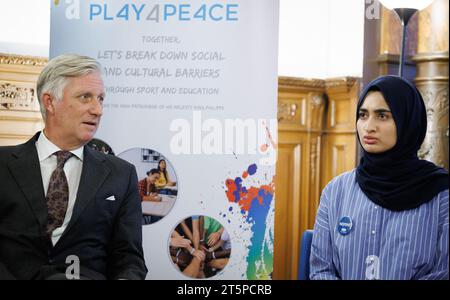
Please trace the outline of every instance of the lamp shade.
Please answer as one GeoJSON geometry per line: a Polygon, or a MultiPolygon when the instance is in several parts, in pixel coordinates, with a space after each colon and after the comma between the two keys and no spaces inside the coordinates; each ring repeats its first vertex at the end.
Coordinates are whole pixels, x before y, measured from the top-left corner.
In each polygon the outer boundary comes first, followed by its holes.
{"type": "Polygon", "coordinates": [[[388,9],[393,10],[393,9],[406,8],[421,10],[425,8],[430,5],[433,1],[434,0],[379,0],[383,6],[384,6],[388,9]]]}

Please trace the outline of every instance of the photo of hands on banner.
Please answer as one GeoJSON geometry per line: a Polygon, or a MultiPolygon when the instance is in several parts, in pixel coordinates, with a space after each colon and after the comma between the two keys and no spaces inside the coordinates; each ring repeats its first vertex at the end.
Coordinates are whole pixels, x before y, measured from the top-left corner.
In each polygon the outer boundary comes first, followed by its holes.
{"type": "Polygon", "coordinates": [[[169,252],[174,266],[187,277],[196,278],[208,278],[214,276],[223,270],[228,263],[231,252],[231,245],[230,236],[221,223],[211,217],[195,215],[182,220],[172,232],[169,243],[169,252]]]}

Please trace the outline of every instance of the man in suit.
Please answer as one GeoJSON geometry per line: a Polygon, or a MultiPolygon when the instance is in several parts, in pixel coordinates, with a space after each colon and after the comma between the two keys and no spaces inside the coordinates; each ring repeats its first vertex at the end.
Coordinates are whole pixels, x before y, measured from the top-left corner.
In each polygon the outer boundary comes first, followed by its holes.
{"type": "Polygon", "coordinates": [[[99,125],[105,95],[100,66],[93,58],[76,55],[61,55],[51,60],[40,74],[37,84],[37,94],[46,128],[24,144],[16,146],[0,147],[0,279],[144,279],[147,272],[142,249],[141,205],[139,196],[136,172],[134,166],[114,156],[101,153],[85,146],[93,137],[99,125]]]}

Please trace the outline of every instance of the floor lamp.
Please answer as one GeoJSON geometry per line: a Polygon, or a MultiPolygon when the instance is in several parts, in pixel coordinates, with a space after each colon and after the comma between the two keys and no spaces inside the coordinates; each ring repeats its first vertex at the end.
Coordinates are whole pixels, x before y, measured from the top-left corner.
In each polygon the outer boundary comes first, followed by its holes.
{"type": "Polygon", "coordinates": [[[406,39],[407,29],[408,23],[411,18],[416,12],[425,8],[431,4],[434,0],[379,0],[383,6],[385,6],[387,9],[395,11],[397,15],[401,21],[402,27],[402,40],[400,56],[399,69],[399,76],[403,77],[405,59],[406,43],[406,39]]]}

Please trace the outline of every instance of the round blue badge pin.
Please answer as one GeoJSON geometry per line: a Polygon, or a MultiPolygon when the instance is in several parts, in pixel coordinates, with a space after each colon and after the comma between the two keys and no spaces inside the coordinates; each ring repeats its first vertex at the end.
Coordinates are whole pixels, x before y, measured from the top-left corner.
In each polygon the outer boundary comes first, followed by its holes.
{"type": "Polygon", "coordinates": [[[345,216],[341,218],[338,224],[338,225],[337,229],[340,234],[344,236],[349,234],[351,232],[353,225],[351,218],[347,216],[345,216]]]}

